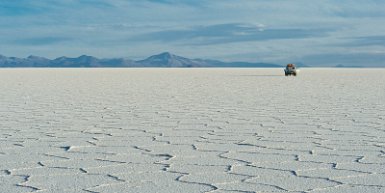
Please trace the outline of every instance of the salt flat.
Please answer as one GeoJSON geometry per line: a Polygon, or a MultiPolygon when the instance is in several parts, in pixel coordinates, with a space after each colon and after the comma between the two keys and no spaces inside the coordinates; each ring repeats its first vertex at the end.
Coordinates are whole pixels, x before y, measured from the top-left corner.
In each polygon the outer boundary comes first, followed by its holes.
{"type": "Polygon", "coordinates": [[[298,77],[284,77],[282,69],[0,69],[0,182],[1,192],[215,192],[310,192],[315,193],[338,192],[385,192],[385,69],[302,69],[298,77]]]}

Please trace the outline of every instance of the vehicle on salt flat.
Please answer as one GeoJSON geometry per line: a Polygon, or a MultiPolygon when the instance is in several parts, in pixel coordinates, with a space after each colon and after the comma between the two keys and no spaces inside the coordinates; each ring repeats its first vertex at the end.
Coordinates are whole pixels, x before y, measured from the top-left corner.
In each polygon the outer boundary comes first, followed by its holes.
{"type": "Polygon", "coordinates": [[[286,68],[284,69],[285,73],[285,76],[287,76],[291,75],[296,76],[297,74],[297,70],[295,64],[289,63],[291,64],[287,64],[286,68]]]}

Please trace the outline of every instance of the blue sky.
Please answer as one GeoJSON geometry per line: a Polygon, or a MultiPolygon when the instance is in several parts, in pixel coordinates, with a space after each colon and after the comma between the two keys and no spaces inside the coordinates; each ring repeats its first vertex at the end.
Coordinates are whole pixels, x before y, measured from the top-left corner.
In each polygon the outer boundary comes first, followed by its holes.
{"type": "Polygon", "coordinates": [[[165,51],[192,58],[202,58],[232,61],[268,62],[283,64],[291,62],[302,62],[306,64],[330,66],[338,64],[351,65],[385,66],[385,0],[325,0],[319,1],[297,0],[142,0],[37,0],[0,0],[0,55],[23,57],[34,55],[56,58],[63,55],[73,57],[85,54],[103,58],[122,57],[138,59],[165,51]]]}

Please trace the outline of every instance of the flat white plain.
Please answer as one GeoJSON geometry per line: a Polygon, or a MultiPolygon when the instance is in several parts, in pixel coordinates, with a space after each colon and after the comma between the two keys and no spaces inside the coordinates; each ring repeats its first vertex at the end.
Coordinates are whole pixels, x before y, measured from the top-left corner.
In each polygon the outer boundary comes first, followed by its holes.
{"type": "Polygon", "coordinates": [[[385,192],[385,69],[302,69],[298,77],[285,77],[282,69],[232,69],[0,69],[0,182],[1,192],[214,192],[312,192],[316,193],[331,192],[385,192]]]}

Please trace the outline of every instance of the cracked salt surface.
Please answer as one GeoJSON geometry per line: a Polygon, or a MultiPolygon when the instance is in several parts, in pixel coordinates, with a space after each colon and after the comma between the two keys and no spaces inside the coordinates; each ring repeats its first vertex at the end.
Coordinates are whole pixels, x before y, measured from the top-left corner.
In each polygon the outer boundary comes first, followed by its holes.
{"type": "Polygon", "coordinates": [[[364,192],[385,193],[385,69],[303,69],[298,77],[275,76],[282,75],[282,69],[0,69],[0,80],[1,97],[0,106],[0,192],[212,192],[305,192],[312,193],[345,192],[353,193],[364,192]]]}

